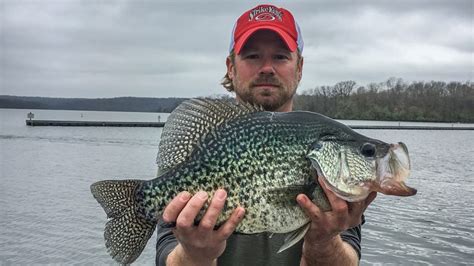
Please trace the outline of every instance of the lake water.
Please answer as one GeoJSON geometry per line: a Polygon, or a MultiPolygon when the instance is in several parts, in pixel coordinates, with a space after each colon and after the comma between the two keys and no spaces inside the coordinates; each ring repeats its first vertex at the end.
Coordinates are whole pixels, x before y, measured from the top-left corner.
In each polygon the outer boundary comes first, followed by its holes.
{"type": "MultiPolygon", "coordinates": [[[[156,173],[155,161],[161,128],[67,127],[27,127],[24,121],[29,110],[0,109],[0,265],[55,264],[114,264],[104,248],[103,231],[106,220],[105,213],[92,196],[89,189],[90,184],[98,180],[116,178],[152,179],[156,173]]],[[[408,184],[418,189],[416,197],[402,198],[379,195],[366,212],[366,223],[363,227],[363,250],[362,265],[384,265],[389,264],[412,265],[469,265],[474,261],[474,168],[473,164],[474,142],[474,131],[358,130],[363,134],[389,142],[404,141],[409,148],[412,161],[412,172],[408,184]]],[[[165,121],[168,114],[108,112],[32,110],[36,119],[133,121],[159,121],[165,121]]],[[[155,235],[137,261],[136,265],[154,265],[155,235]]],[[[370,122],[344,121],[350,124],[370,122]]]]}

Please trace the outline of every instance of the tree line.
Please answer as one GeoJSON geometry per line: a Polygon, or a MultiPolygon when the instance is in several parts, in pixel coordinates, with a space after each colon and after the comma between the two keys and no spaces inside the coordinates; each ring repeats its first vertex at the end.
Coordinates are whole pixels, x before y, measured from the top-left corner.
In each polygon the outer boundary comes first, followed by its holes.
{"type": "MultiPolygon", "coordinates": [[[[419,81],[408,83],[399,78],[391,78],[386,81],[378,83],[371,83],[365,86],[360,86],[354,81],[345,81],[339,82],[332,86],[320,86],[301,92],[295,96],[295,109],[317,112],[336,119],[378,120],[397,121],[425,121],[474,123],[474,90],[472,81],[461,82],[425,81],[419,81]]],[[[61,98],[12,96],[0,95],[0,108],[47,109],[78,110],[152,112],[170,112],[187,98],[153,98],[131,97],[89,99],[85,98],[61,98]]],[[[215,97],[231,97],[228,95],[219,95],[215,97]]]]}
{"type": "Polygon", "coordinates": [[[295,97],[295,109],[317,112],[336,119],[380,120],[395,121],[422,121],[445,122],[457,122],[474,123],[474,90],[472,81],[461,82],[425,81],[406,82],[399,78],[391,78],[386,81],[378,83],[371,83],[366,86],[359,86],[353,81],[341,81],[332,86],[320,86],[304,91],[295,97]]]}

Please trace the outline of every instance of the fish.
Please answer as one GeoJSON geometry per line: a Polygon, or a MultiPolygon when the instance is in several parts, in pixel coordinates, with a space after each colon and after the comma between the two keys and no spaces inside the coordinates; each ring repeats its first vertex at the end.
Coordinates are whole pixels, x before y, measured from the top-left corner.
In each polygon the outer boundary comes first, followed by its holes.
{"type": "MultiPolygon", "coordinates": [[[[183,190],[192,194],[206,190],[210,199],[218,188],[226,189],[228,197],[217,222],[217,226],[225,222],[237,206],[245,207],[245,216],[236,228],[235,233],[250,234],[264,232],[289,234],[279,252],[290,247],[301,239],[309,228],[310,220],[296,202],[297,194],[306,194],[322,211],[329,211],[331,207],[316,177],[321,177],[327,187],[342,199],[351,202],[364,200],[372,190],[389,195],[411,196],[416,194],[416,189],[406,185],[411,166],[407,146],[401,142],[391,144],[359,134],[347,126],[321,114],[306,111],[276,112],[265,111],[259,106],[227,99],[198,98],[184,101],[170,115],[162,131],[157,160],[158,166],[157,178],[149,180],[103,180],[91,184],[91,191],[94,197],[103,208],[108,218],[104,232],[105,244],[110,255],[119,263],[130,264],[138,258],[153,233],[166,205],[183,190]]],[[[196,223],[202,218],[210,201],[209,199],[196,219],[196,223]]]]}

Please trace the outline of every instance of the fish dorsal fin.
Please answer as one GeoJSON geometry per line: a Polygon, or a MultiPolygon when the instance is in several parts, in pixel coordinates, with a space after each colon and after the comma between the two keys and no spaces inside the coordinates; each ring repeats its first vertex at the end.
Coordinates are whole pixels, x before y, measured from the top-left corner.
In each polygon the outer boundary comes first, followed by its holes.
{"type": "Polygon", "coordinates": [[[176,108],[169,116],[162,132],[157,159],[158,169],[158,176],[186,160],[193,150],[200,139],[225,122],[256,112],[263,111],[261,107],[245,103],[238,103],[232,99],[220,99],[198,98],[185,101],[176,108]]]}

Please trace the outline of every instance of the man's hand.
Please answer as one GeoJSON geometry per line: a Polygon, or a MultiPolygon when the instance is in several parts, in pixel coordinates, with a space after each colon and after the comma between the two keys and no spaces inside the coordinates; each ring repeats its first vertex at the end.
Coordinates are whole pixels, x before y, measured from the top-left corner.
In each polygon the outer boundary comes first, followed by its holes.
{"type": "Polygon", "coordinates": [[[198,226],[194,225],[194,221],[202,208],[208,200],[208,196],[206,192],[201,191],[192,196],[187,192],[182,192],[169,203],[163,214],[163,219],[165,223],[176,222],[176,227],[172,230],[180,244],[169,254],[167,261],[167,265],[211,265],[215,264],[216,260],[225,250],[227,238],[231,235],[244,216],[245,210],[241,207],[236,208],[228,220],[220,226],[218,230],[214,230],[217,219],[221,212],[227,197],[225,190],[219,188],[215,193],[206,211],[198,226]]]}
{"type": "Polygon", "coordinates": [[[303,194],[297,195],[297,201],[311,220],[311,226],[304,239],[303,256],[302,265],[313,264],[309,261],[316,263],[332,262],[334,264],[338,264],[339,259],[348,259],[339,262],[345,262],[344,264],[355,261],[357,265],[357,256],[352,248],[343,242],[339,235],[340,233],[361,223],[362,215],[368,206],[376,198],[376,192],[372,192],[365,200],[358,202],[347,202],[336,195],[331,190],[326,187],[322,178],[319,178],[319,183],[323,189],[330,203],[332,210],[327,212],[322,211],[303,194]],[[311,255],[308,257],[304,256],[311,255]]]}

